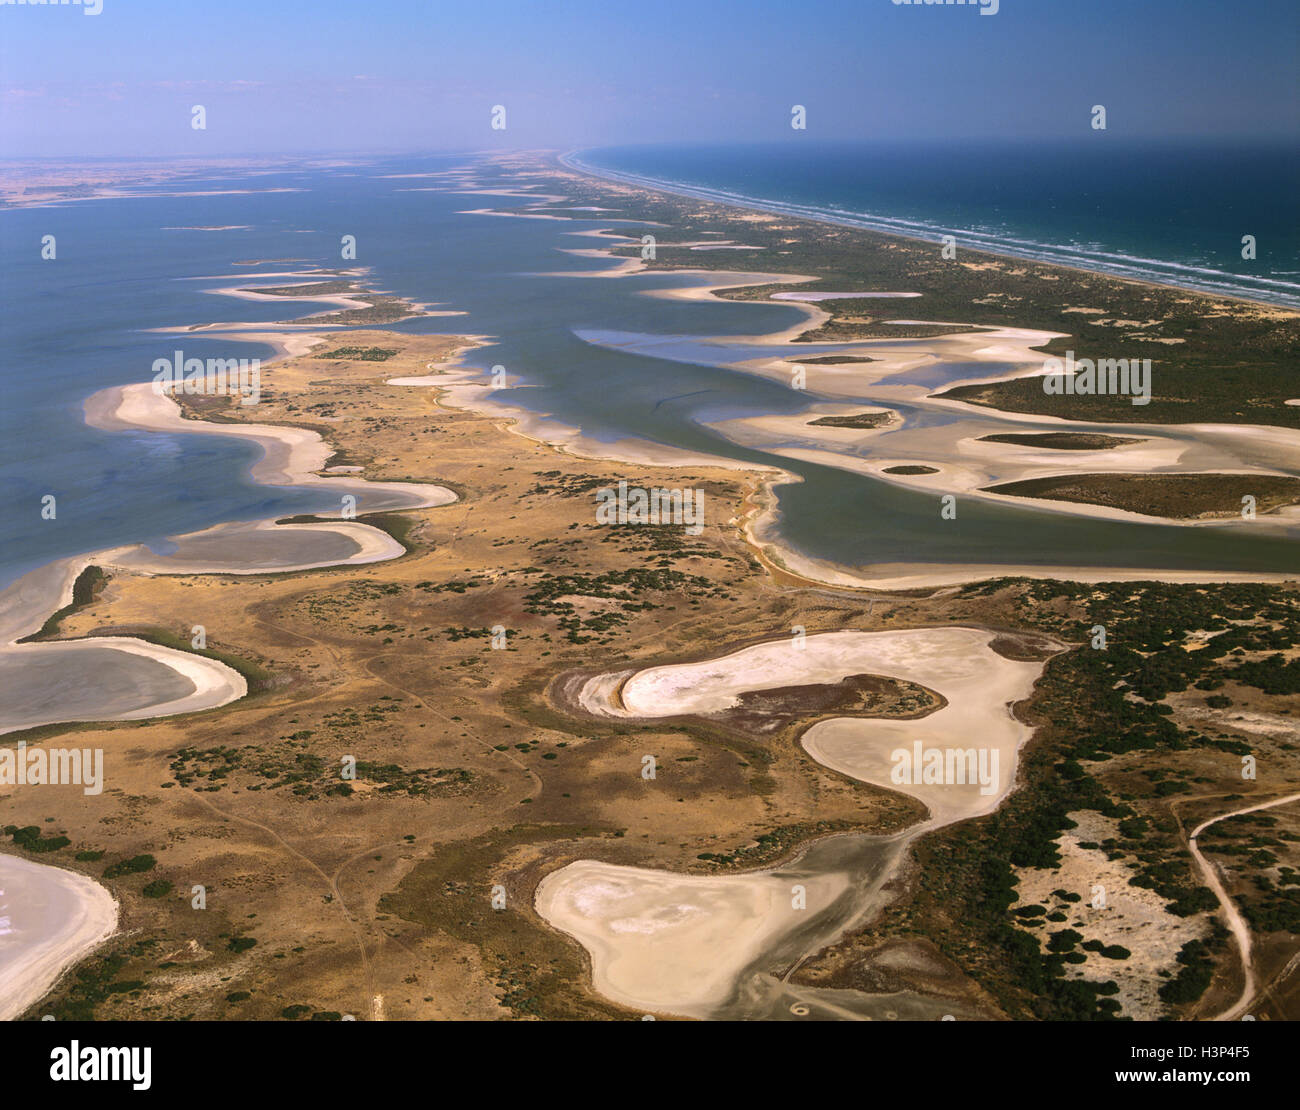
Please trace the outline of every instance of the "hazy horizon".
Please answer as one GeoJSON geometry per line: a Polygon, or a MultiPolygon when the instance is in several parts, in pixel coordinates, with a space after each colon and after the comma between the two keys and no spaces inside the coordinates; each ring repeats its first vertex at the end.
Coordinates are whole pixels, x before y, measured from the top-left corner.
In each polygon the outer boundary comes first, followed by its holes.
{"type": "Polygon", "coordinates": [[[648,10],[625,3],[545,6],[514,0],[428,4],[397,0],[376,7],[321,1],[306,13],[238,0],[217,8],[181,9],[157,0],[103,0],[99,15],[74,5],[0,5],[5,32],[0,52],[0,152],[7,157],[154,157],[572,148],[648,143],[1070,138],[1089,136],[1093,104],[1107,106],[1107,138],[1296,139],[1300,131],[1294,56],[1300,41],[1300,7],[1283,0],[1263,0],[1243,12],[1211,0],[1036,6],[1002,0],[991,17],[975,6],[900,6],[889,0],[823,0],[795,8],[766,0],[708,5],[667,0],[648,10]],[[789,126],[794,105],[806,108],[806,130],[789,126]],[[193,106],[203,105],[206,128],[191,127],[193,106]],[[490,125],[497,105],[506,107],[504,130],[490,125]]]}

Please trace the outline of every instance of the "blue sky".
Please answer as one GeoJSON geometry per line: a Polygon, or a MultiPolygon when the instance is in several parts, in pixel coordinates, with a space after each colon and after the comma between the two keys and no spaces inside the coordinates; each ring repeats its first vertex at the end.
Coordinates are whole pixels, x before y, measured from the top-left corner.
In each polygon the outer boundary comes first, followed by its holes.
{"type": "Polygon", "coordinates": [[[791,137],[790,106],[807,106],[809,139],[1069,136],[1086,132],[1092,104],[1107,105],[1109,132],[1123,136],[1300,137],[1296,58],[1300,49],[1300,0],[1003,0],[992,17],[972,7],[897,6],[889,0],[352,0],[219,0],[102,0],[103,13],[89,16],[77,7],[0,6],[0,154],[109,156],[560,147],[670,141],[773,140],[791,137]],[[488,119],[493,105],[506,105],[506,131],[492,131],[488,119]],[[195,103],[208,112],[205,132],[189,126],[195,103]]]}

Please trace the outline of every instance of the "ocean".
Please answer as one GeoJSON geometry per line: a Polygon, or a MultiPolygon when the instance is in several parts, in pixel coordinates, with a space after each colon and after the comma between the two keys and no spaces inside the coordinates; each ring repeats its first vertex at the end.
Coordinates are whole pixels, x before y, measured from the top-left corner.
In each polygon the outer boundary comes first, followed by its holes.
{"type": "Polygon", "coordinates": [[[1095,131],[1082,141],[815,144],[793,132],[789,143],[739,146],[654,146],[597,148],[571,155],[573,162],[636,180],[670,185],[704,197],[935,241],[951,233],[962,246],[1300,308],[1300,227],[1295,204],[1300,192],[1300,150],[1278,144],[1141,143],[1095,131]],[[1245,235],[1255,236],[1256,259],[1242,258],[1245,235]]]}

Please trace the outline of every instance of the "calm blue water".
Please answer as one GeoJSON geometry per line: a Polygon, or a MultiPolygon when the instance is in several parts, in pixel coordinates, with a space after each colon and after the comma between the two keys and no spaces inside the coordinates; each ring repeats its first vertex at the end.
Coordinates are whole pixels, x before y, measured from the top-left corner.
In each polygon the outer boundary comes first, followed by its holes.
{"type": "Polygon", "coordinates": [[[573,161],[640,179],[675,185],[714,199],[752,202],[777,210],[938,241],[942,234],[956,234],[959,245],[1300,307],[1300,151],[1288,146],[1141,144],[1092,132],[1085,141],[844,145],[809,143],[795,132],[784,144],[723,147],[617,147],[582,151],[573,161]],[[1256,237],[1257,259],[1249,262],[1241,257],[1243,235],[1256,237]]]}
{"type": "MultiPolygon", "coordinates": [[[[339,239],[353,234],[376,287],[466,312],[464,316],[415,319],[395,328],[416,333],[473,333],[494,337],[469,360],[477,368],[505,365],[512,386],[499,397],[608,441],[632,437],[765,467],[783,467],[803,479],[779,492],[780,527],[793,545],[809,555],[852,566],[894,562],[976,562],[1294,571],[1300,566],[1293,527],[1242,540],[1237,532],[1069,518],[1020,507],[966,503],[959,520],[940,528],[934,496],[732,444],[704,423],[733,416],[803,412],[820,398],[728,368],[738,354],[707,336],[754,337],[782,330],[804,318],[792,305],[670,300],[642,294],[697,283],[684,274],[652,273],[613,280],[584,278],[605,264],[561,252],[593,243],[574,232],[601,226],[601,220],[565,222],[464,214],[489,202],[486,197],[426,190],[439,180],[386,176],[446,170],[460,158],[401,159],[344,173],[319,170],[194,181],[192,189],[291,188],[297,191],[180,197],[159,195],[0,211],[0,344],[4,390],[0,416],[0,582],[59,556],[178,534],[220,522],[335,508],[323,493],[255,486],[246,476],[253,449],[212,437],[98,432],[83,424],[82,400],[107,385],[150,379],[153,360],[181,347],[187,356],[239,357],[267,352],[227,338],[151,334],[147,329],[225,321],[273,321],[312,311],[315,305],[265,304],[215,296],[206,289],[247,282],[289,266],[237,267],[238,260],[294,258],[299,266],[340,266],[339,239]],[[59,499],[56,521],[40,520],[40,498],[50,492],[59,499]],[[190,225],[248,225],[246,230],[213,232],[165,230],[190,225]],[[40,260],[40,239],[57,235],[58,260],[40,260]]],[[[483,168],[484,185],[506,184],[495,169],[483,168]]],[[[745,358],[782,347],[745,347],[745,358]]]]}

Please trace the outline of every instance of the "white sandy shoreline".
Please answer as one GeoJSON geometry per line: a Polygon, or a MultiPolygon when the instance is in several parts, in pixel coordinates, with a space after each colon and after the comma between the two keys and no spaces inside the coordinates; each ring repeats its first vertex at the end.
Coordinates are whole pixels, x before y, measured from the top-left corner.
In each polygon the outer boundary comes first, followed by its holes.
{"type": "Polygon", "coordinates": [[[49,992],[65,969],[77,963],[117,931],[118,904],[107,889],[85,875],[0,852],[0,1021],[15,1020],[49,992]]]}
{"type": "MultiPolygon", "coordinates": [[[[429,484],[370,481],[350,476],[329,477],[320,475],[334,451],[315,430],[283,425],[221,424],[185,419],[176,400],[145,382],[103,389],[85,401],[87,424],[108,430],[128,429],[172,433],[229,436],[254,442],[261,452],[249,471],[252,478],[262,484],[327,489],[333,494],[383,501],[379,507],[398,510],[443,506],[456,500],[456,495],[445,487],[429,484]]],[[[405,550],[387,533],[354,520],[275,525],[272,521],[221,524],[177,539],[179,554],[162,558],[137,545],[100,553],[106,563],[145,573],[229,573],[240,574],[299,571],[337,565],[354,565],[399,557],[405,550]],[[313,558],[305,553],[319,549],[328,538],[341,552],[313,558]],[[186,547],[202,549],[203,558],[186,557],[186,547]]]]}
{"type": "MultiPolygon", "coordinates": [[[[209,710],[243,699],[249,687],[241,674],[214,658],[162,646],[134,637],[105,637],[17,643],[40,628],[50,614],[71,603],[76,578],[92,563],[135,573],[268,573],[375,562],[401,556],[406,549],[385,531],[348,519],[319,523],[229,522],[175,539],[176,553],[159,557],[138,544],[56,560],[20,577],[0,593],[0,735],[45,725],[82,721],[136,721],[209,710]]],[[[22,897],[15,913],[0,914],[0,1020],[19,1016],[51,989],[58,977],[116,931],[118,906],[106,889],[84,876],[0,853],[0,911],[5,897],[22,897]]],[[[313,487],[378,502],[381,509],[439,507],[457,500],[451,489],[431,484],[368,481],[352,476],[328,477],[320,474],[334,450],[311,429],[274,425],[217,424],[184,419],[178,404],[148,382],[102,389],[83,403],[87,423],[105,429],[234,436],[254,443],[260,452],[249,473],[259,484],[313,487]]],[[[272,342],[281,356],[302,355],[324,340],[319,336],[249,331],[238,338],[272,342]]]]}
{"type": "MultiPolygon", "coordinates": [[[[869,227],[824,215],[793,211],[752,198],[733,196],[722,199],[683,184],[666,182],[588,165],[579,159],[582,149],[566,151],[557,158],[559,165],[572,173],[602,181],[651,192],[655,191],[738,210],[832,226],[847,227],[879,236],[913,242],[932,243],[934,239],[898,230],[869,227]]],[[[1008,253],[986,246],[968,249],[969,254],[986,256],[1006,262],[1037,265],[1103,277],[1123,283],[1173,290],[1200,297],[1227,300],[1293,313],[1297,309],[1246,295],[1219,292],[1148,278],[1129,277],[1108,270],[1008,253]]]]}
{"type": "MultiPolygon", "coordinates": [[[[973,433],[950,445],[929,438],[924,453],[909,447],[896,458],[868,459],[827,449],[850,441],[841,428],[807,428],[810,414],[747,418],[713,424],[713,428],[735,442],[779,455],[843,469],[919,491],[949,493],[1041,512],[1192,528],[1217,525],[1273,529],[1286,526],[1300,510],[1279,512],[1256,520],[1166,518],[1103,506],[1046,498],[1015,497],[982,488],[995,483],[1078,473],[1082,454],[1098,472],[1130,473],[1158,465],[1161,471],[1285,475],[1288,471],[1261,461],[1260,445],[1267,443],[1272,456],[1300,466],[1300,432],[1268,426],[1206,425],[1106,425],[1007,412],[932,396],[929,388],[910,386],[875,388],[869,398],[860,393],[873,382],[921,368],[934,359],[988,364],[990,373],[947,382],[941,388],[1008,378],[1042,374],[1043,355],[1033,350],[1063,334],[1013,326],[991,328],[950,321],[968,331],[920,340],[867,339],[834,344],[846,354],[869,357],[870,362],[804,367],[817,375],[816,391],[841,401],[845,410],[898,403],[962,413],[990,434],[1002,425],[1041,424],[1079,433],[1103,431],[1141,438],[1142,446],[1078,453],[983,442],[973,433]],[[937,466],[935,475],[890,475],[884,468],[911,462],[937,466]],[[1214,442],[1216,466],[1197,463],[1210,449],[1176,441],[1189,433],[1214,442]],[[783,443],[795,430],[823,447],[793,447],[783,443]]],[[[785,543],[776,528],[774,487],[800,479],[790,471],[763,469],[721,457],[701,457],[641,441],[600,442],[552,419],[492,401],[488,390],[456,357],[435,375],[391,380],[393,384],[435,387],[453,406],[508,418],[516,433],[582,458],[647,465],[709,465],[744,471],[759,477],[760,495],[744,523],[744,536],[772,563],[824,584],[868,590],[939,587],[1009,575],[1082,581],[1161,580],[1206,583],[1234,581],[1290,581],[1292,574],[997,564],[957,569],[941,563],[854,568],[807,558],[785,543]]],[[[760,284],[789,284],[814,280],[803,274],[677,269],[671,272],[700,280],[698,285],[644,291],[647,296],[693,301],[716,299],[718,291],[760,284]]],[[[758,336],[700,337],[698,341],[749,346],[790,343],[829,317],[817,302],[847,294],[813,291],[772,295],[803,313],[805,319],[781,331],[758,336]]],[[[606,256],[609,268],[572,276],[620,279],[646,272],[644,262],[612,256],[612,246],[632,240],[602,227],[580,234],[610,240],[611,246],[581,251],[586,256],[606,256]]],[[[803,353],[793,349],[784,357],[732,363],[730,367],[787,384],[803,353]]],[[[922,439],[909,429],[896,426],[865,431],[862,436],[886,432],[903,443],[922,439]]],[[[892,298],[910,295],[895,291],[871,295],[892,298]]]]}
{"type": "MultiPolygon", "coordinates": [[[[76,578],[91,564],[142,574],[259,574],[361,564],[399,557],[406,550],[386,532],[351,519],[314,523],[228,522],[175,538],[176,552],[160,557],[141,545],[130,545],[57,560],[20,577],[0,593],[0,664],[19,687],[21,673],[43,674],[53,659],[70,661],[75,656],[82,664],[76,691],[81,697],[54,698],[44,717],[6,711],[0,699],[0,733],[73,720],[136,720],[220,707],[246,695],[247,683],[235,670],[213,659],[131,638],[105,637],[20,644],[16,642],[38,630],[49,615],[70,603],[76,578]],[[167,692],[155,700],[99,713],[92,704],[97,678],[109,685],[128,657],[148,659],[180,680],[156,684],[167,692]]],[[[449,504],[457,498],[445,487],[428,484],[366,481],[352,476],[326,477],[320,474],[333,450],[314,430],[276,425],[220,424],[184,419],[176,402],[146,382],[103,389],[85,401],[86,422],[102,429],[230,436],[255,442],[260,452],[249,473],[262,484],[304,486],[375,499],[386,509],[424,508],[449,504]]],[[[319,337],[293,337],[285,344],[301,354],[320,341],[319,337]]]]}

